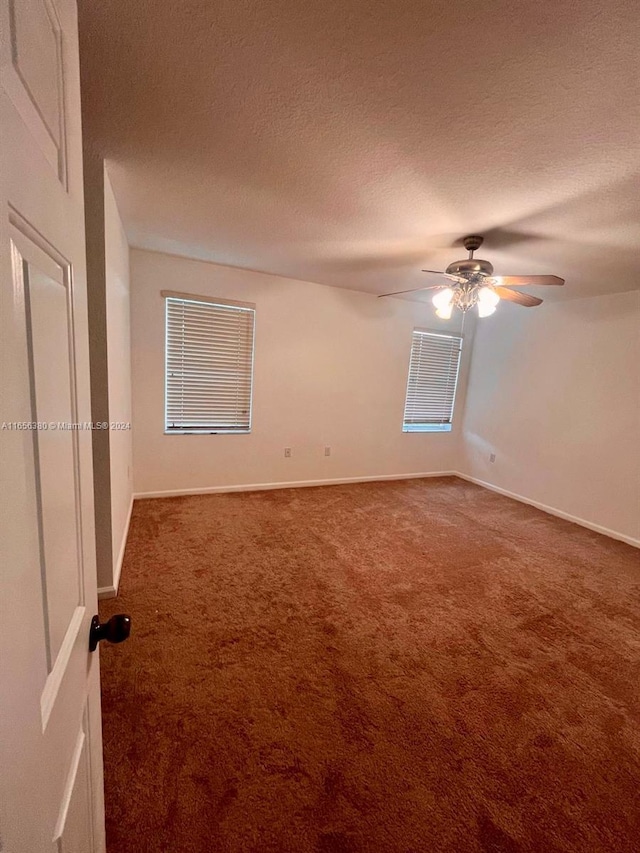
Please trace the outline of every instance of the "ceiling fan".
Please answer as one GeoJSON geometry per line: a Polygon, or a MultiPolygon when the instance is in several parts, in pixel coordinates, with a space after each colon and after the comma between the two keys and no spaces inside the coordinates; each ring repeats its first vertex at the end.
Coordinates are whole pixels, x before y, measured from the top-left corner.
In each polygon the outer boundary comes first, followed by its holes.
{"type": "Polygon", "coordinates": [[[426,270],[421,271],[447,280],[440,283],[410,290],[381,294],[379,298],[434,289],[438,290],[432,301],[436,308],[436,315],[443,319],[450,319],[454,307],[464,312],[477,305],[479,317],[490,316],[495,310],[501,298],[526,307],[537,307],[544,300],[510,288],[533,285],[564,285],[564,279],[552,275],[514,276],[493,276],[493,265],[485,260],[474,258],[474,253],[483,243],[483,236],[472,235],[464,238],[463,243],[469,254],[468,259],[455,261],[448,266],[445,272],[426,270]]]}

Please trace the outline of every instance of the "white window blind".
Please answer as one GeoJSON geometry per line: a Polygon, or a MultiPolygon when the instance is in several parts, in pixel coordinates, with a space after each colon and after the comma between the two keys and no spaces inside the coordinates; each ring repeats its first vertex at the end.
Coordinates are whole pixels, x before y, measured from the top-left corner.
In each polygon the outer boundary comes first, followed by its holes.
{"type": "Polygon", "coordinates": [[[451,427],[462,344],[462,337],[455,335],[443,334],[414,330],[413,335],[404,415],[403,432],[449,431],[451,427]]]}
{"type": "Polygon", "coordinates": [[[250,433],[255,313],[253,308],[187,298],[167,297],[166,301],[166,355],[165,432],[172,433],[211,432],[216,433],[250,433]]]}

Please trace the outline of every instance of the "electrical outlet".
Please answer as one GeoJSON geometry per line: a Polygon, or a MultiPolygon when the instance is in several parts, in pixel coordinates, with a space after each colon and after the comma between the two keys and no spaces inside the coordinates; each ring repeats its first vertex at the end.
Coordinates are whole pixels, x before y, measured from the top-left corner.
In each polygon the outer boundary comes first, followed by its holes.
{"type": "Polygon", "coordinates": [[[331,447],[329,446],[325,446],[324,451],[325,458],[331,455],[331,447]]]}
{"type": "Polygon", "coordinates": [[[289,447],[285,447],[284,450],[284,454],[285,458],[290,458],[292,455],[292,449],[289,447]]]}
{"type": "Polygon", "coordinates": [[[489,459],[490,463],[495,463],[496,457],[497,456],[493,453],[491,453],[489,459]]]}

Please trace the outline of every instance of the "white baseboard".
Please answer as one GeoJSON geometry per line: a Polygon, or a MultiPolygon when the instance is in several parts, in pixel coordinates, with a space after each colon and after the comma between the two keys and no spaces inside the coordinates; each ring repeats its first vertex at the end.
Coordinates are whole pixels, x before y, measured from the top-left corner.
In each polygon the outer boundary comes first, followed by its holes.
{"type": "Polygon", "coordinates": [[[116,597],[117,595],[125,551],[135,495],[132,494],[124,528],[120,549],[114,567],[114,582],[112,586],[98,588],[98,600],[116,597]]]}
{"type": "Polygon", "coordinates": [[[108,599],[113,598],[117,596],[117,591],[115,586],[109,586],[107,587],[98,587],[97,594],[98,600],[108,599]]]}
{"type": "MultiPolygon", "coordinates": [[[[315,480],[221,486],[136,493],[133,499],[165,498],[172,497],[223,493],[337,485],[355,483],[455,476],[500,494],[591,530],[640,549],[640,540],[565,512],[561,510],[531,499],[458,471],[450,471],[429,472],[315,480]]],[[[99,591],[99,597],[111,597],[117,593],[117,580],[115,588],[107,588],[99,591]]],[[[118,565],[118,579],[124,553],[126,534],[118,565]]]]}
{"type": "Polygon", "coordinates": [[[623,542],[640,549],[640,540],[603,526],[591,522],[558,509],[507,490],[461,472],[454,472],[455,476],[497,493],[518,501],[532,506],[547,513],[587,528],[593,531],[623,542]]]}
{"type": "Polygon", "coordinates": [[[182,496],[251,491],[255,491],[337,485],[355,483],[412,479],[438,477],[455,476],[457,472],[449,471],[383,475],[359,477],[284,482],[234,485],[175,490],[145,492],[133,494],[135,499],[164,498],[182,496]]]}

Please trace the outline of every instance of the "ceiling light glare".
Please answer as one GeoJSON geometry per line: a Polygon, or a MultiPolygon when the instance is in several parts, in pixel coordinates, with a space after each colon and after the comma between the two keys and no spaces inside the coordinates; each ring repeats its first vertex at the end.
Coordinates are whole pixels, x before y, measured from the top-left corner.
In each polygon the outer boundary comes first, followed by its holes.
{"type": "Polygon", "coordinates": [[[491,287],[481,287],[478,293],[478,301],[477,305],[479,318],[487,317],[494,313],[500,300],[499,296],[491,287]]]}
{"type": "Polygon", "coordinates": [[[437,308],[435,313],[439,318],[447,320],[451,318],[453,309],[453,304],[449,303],[448,305],[442,306],[437,308]]]}
{"type": "Polygon", "coordinates": [[[447,287],[436,292],[432,299],[433,305],[438,309],[442,308],[445,309],[450,307],[451,305],[454,293],[452,289],[447,287]]]}
{"type": "Polygon", "coordinates": [[[484,318],[489,316],[495,312],[496,308],[495,306],[488,305],[478,302],[477,309],[478,307],[478,314],[480,318],[484,318]]]}

